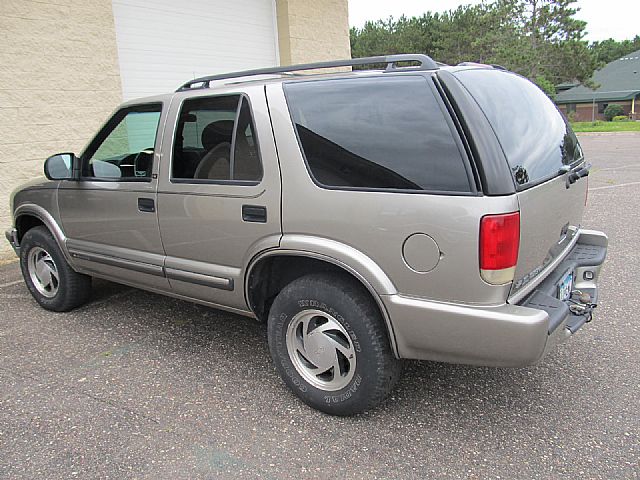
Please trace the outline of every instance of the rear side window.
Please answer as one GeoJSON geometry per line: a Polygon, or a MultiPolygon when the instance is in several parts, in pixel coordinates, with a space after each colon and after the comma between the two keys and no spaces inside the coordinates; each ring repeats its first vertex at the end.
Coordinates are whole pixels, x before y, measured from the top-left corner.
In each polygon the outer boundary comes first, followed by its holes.
{"type": "Polygon", "coordinates": [[[493,128],[508,161],[518,188],[524,189],[542,182],[558,175],[562,165],[569,165],[582,158],[582,152],[576,137],[566,120],[547,96],[536,86],[526,79],[515,74],[494,70],[462,70],[455,74],[471,94],[484,112],[493,128]]]}
{"type": "Polygon", "coordinates": [[[260,160],[251,111],[247,98],[241,95],[230,95],[198,98],[185,100],[181,109],[176,129],[173,151],[172,170],[172,180],[185,183],[228,182],[257,182],[262,179],[263,172],[260,160]]]}
{"type": "Polygon", "coordinates": [[[385,189],[469,192],[470,187],[466,169],[462,157],[444,114],[425,77],[420,76],[397,76],[385,78],[349,79],[309,81],[286,84],[284,88],[292,117],[309,168],[316,181],[324,186],[369,189],[385,189]]]}

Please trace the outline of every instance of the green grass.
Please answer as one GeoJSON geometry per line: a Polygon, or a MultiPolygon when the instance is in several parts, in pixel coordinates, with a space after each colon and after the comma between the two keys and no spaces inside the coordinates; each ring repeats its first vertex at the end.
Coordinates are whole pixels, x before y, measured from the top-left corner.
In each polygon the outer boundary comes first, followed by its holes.
{"type": "Polygon", "coordinates": [[[572,127],[575,132],[615,132],[636,131],[640,131],[640,121],[613,122],[599,121],[594,122],[572,122],[572,127]]]}

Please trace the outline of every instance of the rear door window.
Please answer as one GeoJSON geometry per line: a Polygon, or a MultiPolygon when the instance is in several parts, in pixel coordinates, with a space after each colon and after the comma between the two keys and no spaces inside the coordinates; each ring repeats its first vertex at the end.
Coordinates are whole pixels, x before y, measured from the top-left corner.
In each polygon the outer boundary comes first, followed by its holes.
{"type": "Polygon", "coordinates": [[[385,78],[340,79],[285,83],[285,93],[291,114],[309,169],[316,182],[324,186],[341,188],[416,190],[452,192],[470,192],[470,186],[468,174],[461,154],[444,112],[424,76],[390,76],[385,78]]]}
{"type": "Polygon", "coordinates": [[[263,172],[258,150],[250,106],[246,97],[242,95],[203,97],[185,100],[181,109],[177,125],[173,149],[172,172],[172,180],[184,183],[249,182],[259,182],[262,178],[263,172]]]}
{"type": "Polygon", "coordinates": [[[455,75],[471,94],[484,112],[493,128],[507,159],[519,190],[533,186],[558,175],[562,167],[581,160],[582,154],[578,141],[569,124],[548,97],[536,86],[528,80],[515,74],[496,70],[476,69],[456,72],[455,75]]]}

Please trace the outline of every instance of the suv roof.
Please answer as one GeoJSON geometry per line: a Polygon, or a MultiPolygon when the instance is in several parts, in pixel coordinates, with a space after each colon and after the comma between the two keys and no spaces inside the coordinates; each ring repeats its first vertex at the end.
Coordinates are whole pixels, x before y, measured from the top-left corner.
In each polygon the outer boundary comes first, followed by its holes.
{"type": "Polygon", "coordinates": [[[258,83],[264,84],[281,82],[290,80],[307,81],[330,78],[380,75],[382,73],[398,73],[433,72],[444,70],[453,72],[470,69],[492,69],[507,70],[502,66],[471,62],[464,62],[454,66],[435,61],[429,56],[422,54],[400,54],[394,55],[356,58],[352,59],[274,67],[231,72],[200,77],[186,82],[174,92],[129,100],[124,105],[136,103],[169,100],[175,93],[196,92],[201,93],[203,89],[214,90],[240,84],[244,85],[258,83]],[[340,71],[306,74],[296,72],[355,66],[372,66],[374,65],[387,65],[384,69],[376,68],[361,70],[340,71]],[[399,63],[414,63],[419,65],[405,66],[398,66],[399,63]]]}

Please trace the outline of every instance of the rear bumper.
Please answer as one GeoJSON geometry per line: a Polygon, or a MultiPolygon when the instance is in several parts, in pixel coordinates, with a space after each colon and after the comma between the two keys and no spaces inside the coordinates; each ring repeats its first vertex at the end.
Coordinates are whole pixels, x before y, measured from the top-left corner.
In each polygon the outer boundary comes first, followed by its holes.
{"type": "Polygon", "coordinates": [[[20,248],[19,244],[17,231],[14,227],[5,231],[5,235],[15,252],[18,257],[20,254],[20,248]]]}
{"type": "Polygon", "coordinates": [[[434,302],[397,295],[387,295],[382,297],[392,323],[399,357],[417,359],[491,366],[516,367],[529,365],[538,362],[550,348],[572,335],[590,319],[590,315],[577,315],[571,312],[567,303],[559,301],[556,297],[557,283],[568,270],[573,270],[575,281],[574,288],[591,295],[593,304],[597,302],[598,290],[597,284],[601,267],[606,257],[607,245],[607,236],[600,232],[582,230],[575,246],[569,253],[536,289],[518,304],[507,304],[491,307],[480,307],[434,302]]]}

